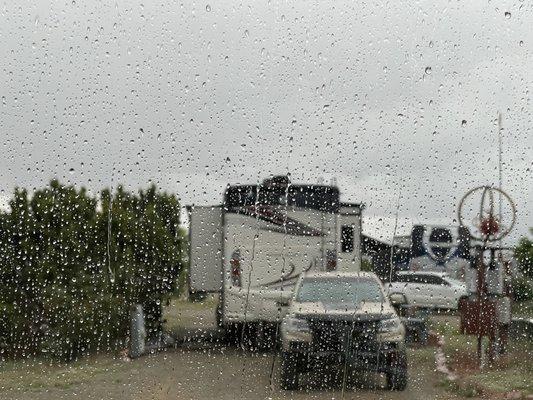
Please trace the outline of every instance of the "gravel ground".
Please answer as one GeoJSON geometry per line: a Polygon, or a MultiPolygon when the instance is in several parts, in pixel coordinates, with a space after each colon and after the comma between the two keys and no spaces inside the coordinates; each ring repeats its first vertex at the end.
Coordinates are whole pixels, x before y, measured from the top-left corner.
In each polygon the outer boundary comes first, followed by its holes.
{"type": "MultiPolygon", "coordinates": [[[[410,379],[408,389],[403,392],[390,392],[382,389],[383,377],[367,374],[351,376],[344,391],[339,379],[332,379],[333,373],[319,372],[305,376],[301,390],[289,392],[281,390],[279,383],[279,359],[275,353],[247,353],[233,347],[214,346],[210,343],[199,344],[194,341],[184,346],[128,361],[108,356],[92,357],[67,366],[55,367],[34,365],[25,366],[17,365],[0,373],[0,399],[38,400],[43,399],[161,399],[342,399],[398,399],[450,399],[456,397],[438,385],[443,376],[435,372],[434,349],[409,349],[410,379]]],[[[177,303],[166,311],[170,321],[181,322],[182,326],[174,326],[173,330],[183,334],[193,331],[214,329],[212,308],[196,304],[186,311],[187,305],[177,303]]]]}

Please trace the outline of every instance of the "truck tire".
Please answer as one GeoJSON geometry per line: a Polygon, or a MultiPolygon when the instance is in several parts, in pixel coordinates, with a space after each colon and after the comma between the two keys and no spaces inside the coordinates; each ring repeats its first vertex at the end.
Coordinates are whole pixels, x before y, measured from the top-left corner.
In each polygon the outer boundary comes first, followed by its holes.
{"type": "Polygon", "coordinates": [[[233,346],[240,346],[242,328],[241,324],[237,323],[228,323],[230,324],[225,324],[224,323],[223,328],[225,332],[225,338],[228,343],[233,346]]]}
{"type": "Polygon", "coordinates": [[[196,291],[194,292],[189,292],[188,300],[191,302],[199,302],[204,301],[207,297],[207,293],[203,291],[196,291]]]}
{"type": "Polygon", "coordinates": [[[215,311],[215,316],[216,324],[218,328],[224,328],[223,317],[223,313],[222,302],[218,301],[220,302],[218,303],[215,311]]]}
{"type": "Polygon", "coordinates": [[[297,358],[295,354],[288,352],[282,352],[281,357],[280,384],[281,388],[284,390],[294,390],[298,389],[299,384],[298,380],[299,376],[297,358]]]}
{"type": "Polygon", "coordinates": [[[390,367],[389,365],[389,370],[386,374],[387,382],[387,390],[402,391],[406,389],[408,381],[407,364],[406,353],[403,351],[399,353],[398,358],[390,367]]]}

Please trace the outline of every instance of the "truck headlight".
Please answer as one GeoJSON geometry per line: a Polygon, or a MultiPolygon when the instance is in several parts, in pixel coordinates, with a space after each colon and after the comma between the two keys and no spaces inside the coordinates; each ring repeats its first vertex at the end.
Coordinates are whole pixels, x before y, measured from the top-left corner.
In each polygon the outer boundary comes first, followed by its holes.
{"type": "Polygon", "coordinates": [[[303,319],[295,317],[288,317],[283,321],[282,328],[285,332],[290,333],[300,332],[305,333],[309,333],[310,331],[309,325],[305,319],[303,319]]]}
{"type": "Polygon", "coordinates": [[[305,319],[298,318],[293,316],[291,316],[284,319],[282,323],[281,329],[282,337],[282,346],[284,350],[291,350],[291,343],[311,343],[313,339],[312,333],[308,323],[305,319]]]}
{"type": "Polygon", "coordinates": [[[380,321],[379,330],[380,333],[388,333],[400,331],[402,326],[401,322],[399,318],[389,318],[391,319],[387,319],[380,321]]]}

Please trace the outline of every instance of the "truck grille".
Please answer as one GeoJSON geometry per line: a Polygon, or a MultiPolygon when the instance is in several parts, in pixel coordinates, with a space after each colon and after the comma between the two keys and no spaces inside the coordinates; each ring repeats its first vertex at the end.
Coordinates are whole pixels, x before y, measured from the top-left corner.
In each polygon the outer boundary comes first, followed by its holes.
{"type": "Polygon", "coordinates": [[[346,351],[348,346],[351,350],[372,351],[375,343],[375,337],[377,330],[377,322],[373,321],[356,321],[352,322],[346,321],[333,321],[321,319],[309,319],[308,322],[313,335],[313,340],[312,345],[313,351],[321,352],[328,351],[346,351]]]}

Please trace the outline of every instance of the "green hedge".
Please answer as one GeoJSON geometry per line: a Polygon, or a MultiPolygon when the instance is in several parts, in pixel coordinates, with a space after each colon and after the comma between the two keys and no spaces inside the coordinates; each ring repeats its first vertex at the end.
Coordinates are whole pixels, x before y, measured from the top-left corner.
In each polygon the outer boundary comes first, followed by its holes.
{"type": "Polygon", "coordinates": [[[533,300],[533,284],[531,280],[525,276],[514,279],[512,283],[513,292],[514,300],[517,302],[523,302],[533,300]]]}
{"type": "Polygon", "coordinates": [[[156,336],[160,329],[160,306],[162,298],[172,292],[182,264],[182,237],[179,233],[179,202],[175,196],[160,192],[153,186],[137,193],[130,193],[120,187],[115,191],[104,190],[97,196],[91,196],[85,189],[62,185],[53,180],[48,187],[29,194],[25,189],[16,189],[7,212],[0,213],[0,358],[44,354],[70,359],[82,353],[112,348],[118,343],[123,345],[128,333],[128,316],[131,305],[141,303],[147,311],[148,330],[149,336],[156,336]]]}

